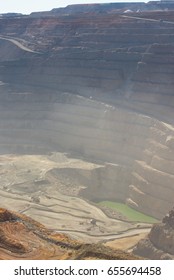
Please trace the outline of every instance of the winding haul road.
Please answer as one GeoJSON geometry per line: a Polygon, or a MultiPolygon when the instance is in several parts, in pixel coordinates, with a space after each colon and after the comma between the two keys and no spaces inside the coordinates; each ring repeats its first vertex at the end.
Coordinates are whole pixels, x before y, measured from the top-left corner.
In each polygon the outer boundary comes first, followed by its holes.
{"type": "Polygon", "coordinates": [[[149,21],[161,23],[165,23],[174,25],[174,22],[173,21],[169,21],[158,19],[145,18],[141,17],[133,16],[126,15],[122,15],[122,17],[127,18],[135,19],[138,20],[149,21]]]}
{"type": "Polygon", "coordinates": [[[15,45],[19,48],[27,52],[40,54],[40,52],[37,52],[25,46],[20,42],[16,39],[12,38],[8,38],[0,35],[0,40],[3,40],[8,41],[15,45]]]}

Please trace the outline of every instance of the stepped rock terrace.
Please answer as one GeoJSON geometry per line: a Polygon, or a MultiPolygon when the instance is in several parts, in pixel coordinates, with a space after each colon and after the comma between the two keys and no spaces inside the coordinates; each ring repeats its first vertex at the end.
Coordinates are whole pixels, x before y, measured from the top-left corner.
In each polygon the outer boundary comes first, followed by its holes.
{"type": "MultiPolygon", "coordinates": [[[[50,227],[55,223],[50,221],[56,219],[57,206],[44,216],[48,202],[43,193],[46,184],[46,191],[52,193],[52,201],[57,205],[54,188],[58,187],[61,194],[62,188],[67,189],[71,196],[78,196],[94,203],[103,200],[110,200],[124,203],[139,211],[156,218],[160,219],[173,207],[174,183],[174,120],[173,115],[174,99],[173,88],[174,66],[174,15],[172,11],[162,12],[149,11],[137,13],[126,14],[120,13],[85,13],[62,15],[49,13],[44,17],[39,18],[35,15],[0,19],[0,142],[1,164],[4,173],[15,174],[24,164],[24,155],[36,157],[47,164],[46,172],[39,164],[36,171],[27,165],[24,177],[12,177],[11,181],[2,175],[1,187],[2,199],[8,196],[7,203],[13,210],[13,202],[16,196],[20,199],[22,193],[34,193],[26,198],[26,202],[18,203],[19,210],[37,219],[41,216],[46,225],[50,227]],[[80,162],[75,166],[71,164],[62,167],[61,152],[63,159],[67,155],[68,161],[75,160],[80,162]],[[8,154],[16,154],[16,159],[11,161],[8,166],[4,156],[8,154]],[[51,161],[60,163],[55,165],[46,157],[52,157],[51,161]],[[37,206],[41,200],[43,205],[37,206]],[[44,181],[49,180],[48,186],[44,181]],[[36,184],[35,179],[41,183],[36,184]]],[[[77,224],[81,223],[82,231],[76,234],[73,227],[66,230],[73,232],[74,236],[84,238],[87,231],[87,225],[77,219],[77,224]]],[[[102,213],[94,218],[99,220],[100,227],[93,232],[92,236],[102,235],[102,213]]],[[[122,231],[136,230],[130,221],[123,225],[122,231]]],[[[85,212],[87,219],[92,219],[91,215],[85,212]]],[[[68,198],[62,198],[66,204],[68,198]]],[[[63,216],[58,219],[63,221],[63,216]]]]}

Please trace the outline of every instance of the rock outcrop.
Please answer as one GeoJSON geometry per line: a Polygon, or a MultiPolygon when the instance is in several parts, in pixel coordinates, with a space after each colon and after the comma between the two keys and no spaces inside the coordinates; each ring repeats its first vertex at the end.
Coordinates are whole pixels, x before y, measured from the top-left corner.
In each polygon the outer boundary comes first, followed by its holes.
{"type": "Polygon", "coordinates": [[[141,256],[145,258],[156,259],[174,259],[174,209],[173,209],[163,218],[162,223],[158,224],[155,224],[152,228],[147,238],[140,241],[136,246],[133,251],[136,254],[141,256]]]}
{"type": "Polygon", "coordinates": [[[112,199],[128,203],[131,207],[160,219],[172,208],[174,191],[173,150],[174,129],[173,112],[174,103],[173,88],[174,62],[173,48],[174,40],[174,30],[172,21],[174,17],[173,11],[161,12],[145,12],[127,13],[106,11],[102,13],[94,12],[62,14],[55,10],[45,15],[16,16],[10,19],[6,17],[1,18],[0,37],[0,142],[0,153],[44,154],[54,151],[65,152],[77,157],[82,157],[90,161],[98,162],[106,167],[104,171],[100,168],[91,175],[91,180],[94,184],[83,190],[81,194],[91,200],[96,200],[100,191],[102,199],[112,199]]]}

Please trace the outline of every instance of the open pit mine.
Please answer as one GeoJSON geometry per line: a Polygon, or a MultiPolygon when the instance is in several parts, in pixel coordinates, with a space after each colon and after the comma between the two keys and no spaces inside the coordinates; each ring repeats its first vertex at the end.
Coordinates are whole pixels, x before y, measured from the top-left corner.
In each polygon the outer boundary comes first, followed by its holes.
{"type": "MultiPolygon", "coordinates": [[[[126,259],[133,258],[132,251],[136,254],[149,259],[162,258],[174,258],[174,250],[165,251],[166,246],[161,246],[165,236],[158,243],[151,232],[162,223],[162,219],[174,207],[174,4],[163,2],[109,4],[105,5],[74,5],[48,12],[33,13],[29,15],[11,14],[0,14],[0,207],[0,259],[37,258],[41,259],[96,258],[120,258],[114,250],[123,249],[121,257],[126,259]],[[145,245],[157,248],[147,252],[145,245]],[[146,238],[143,244],[138,240],[146,238]],[[30,235],[26,242],[25,235],[30,235]]],[[[174,237],[174,229],[168,226],[166,230],[170,228],[171,243],[174,237]]]]}

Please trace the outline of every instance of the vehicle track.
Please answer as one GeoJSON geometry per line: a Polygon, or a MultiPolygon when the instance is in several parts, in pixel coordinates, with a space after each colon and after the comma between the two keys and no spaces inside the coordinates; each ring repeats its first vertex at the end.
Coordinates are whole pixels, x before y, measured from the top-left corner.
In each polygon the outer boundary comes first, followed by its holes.
{"type": "Polygon", "coordinates": [[[0,35],[0,40],[3,40],[8,41],[15,45],[19,48],[27,52],[41,54],[40,52],[37,52],[25,46],[18,41],[18,40],[11,38],[4,37],[0,35]]]}

